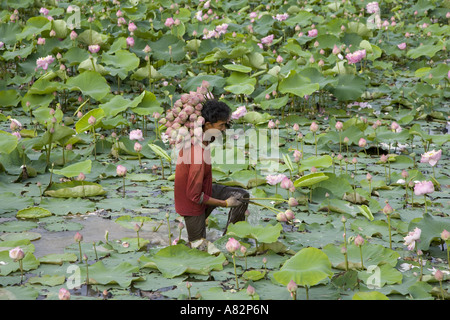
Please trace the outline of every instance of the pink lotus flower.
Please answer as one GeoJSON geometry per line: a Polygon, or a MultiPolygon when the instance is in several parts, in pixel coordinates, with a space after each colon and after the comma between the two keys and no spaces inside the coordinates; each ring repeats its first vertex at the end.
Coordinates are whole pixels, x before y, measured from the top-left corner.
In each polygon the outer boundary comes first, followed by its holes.
{"type": "Polygon", "coordinates": [[[134,140],[143,141],[144,140],[142,132],[140,129],[135,129],[137,130],[132,130],[130,133],[129,138],[130,140],[134,140]]]}
{"type": "Polygon", "coordinates": [[[70,38],[72,41],[75,40],[78,36],[78,35],[73,29],[73,32],[72,30],[70,34],[70,38]]]}
{"type": "Polygon", "coordinates": [[[423,163],[428,163],[432,166],[435,166],[440,159],[441,158],[442,150],[438,150],[437,153],[434,149],[431,151],[427,152],[422,155],[420,162],[423,163]]]}
{"type": "Polygon", "coordinates": [[[358,234],[354,241],[354,242],[356,246],[360,246],[364,244],[365,241],[363,237],[358,234]]]}
{"type": "Polygon", "coordinates": [[[318,131],[317,130],[319,129],[319,127],[316,122],[312,122],[312,124],[310,126],[310,131],[314,133],[318,131]]]}
{"type": "Polygon", "coordinates": [[[100,46],[95,44],[94,45],[90,45],[88,46],[88,50],[92,53],[96,53],[100,50],[100,46]]]}
{"type": "Polygon", "coordinates": [[[239,107],[232,113],[231,118],[234,120],[236,120],[244,116],[247,112],[246,107],[244,106],[240,106],[242,107],[239,107]]]}
{"type": "Polygon", "coordinates": [[[71,295],[69,291],[67,289],[63,288],[62,287],[59,291],[58,296],[59,300],[70,300],[71,295]]]}
{"type": "Polygon", "coordinates": [[[312,29],[308,31],[308,37],[316,37],[318,34],[318,30],[316,29],[312,29]]]}
{"type": "Polygon", "coordinates": [[[44,58],[38,58],[36,62],[37,66],[37,68],[42,68],[43,70],[47,70],[49,65],[54,62],[55,58],[53,56],[49,55],[44,58]]]}
{"type": "Polygon", "coordinates": [[[137,26],[132,22],[131,21],[128,25],[128,29],[130,32],[134,32],[137,28],[137,26]]]}
{"type": "Polygon", "coordinates": [[[414,191],[415,195],[419,195],[417,196],[428,194],[434,192],[434,186],[432,182],[430,181],[423,181],[415,184],[414,189],[414,191]]]}
{"type": "Polygon", "coordinates": [[[413,231],[409,232],[407,236],[405,237],[404,238],[405,242],[404,245],[408,246],[408,250],[414,250],[416,241],[419,241],[420,239],[421,233],[421,229],[420,229],[416,227],[413,231]]]}
{"type": "Polygon", "coordinates": [[[276,217],[277,221],[282,222],[287,222],[288,220],[288,219],[285,213],[283,212],[279,212],[276,217]]]}
{"type": "Polygon", "coordinates": [[[283,174],[280,174],[276,175],[270,175],[266,176],[266,180],[268,184],[273,185],[275,185],[281,182],[286,176],[283,174]]]}
{"type": "Polygon", "coordinates": [[[174,25],[174,19],[172,17],[168,17],[170,18],[167,18],[164,24],[165,24],[165,26],[170,28],[171,27],[174,25]]]}
{"type": "Polygon", "coordinates": [[[288,177],[284,177],[281,182],[280,184],[281,188],[285,189],[289,189],[295,185],[293,183],[288,177]]]}
{"type": "Polygon", "coordinates": [[[118,165],[116,169],[116,172],[118,176],[125,176],[127,172],[126,166],[125,168],[123,165],[118,165]]]}
{"type": "Polygon", "coordinates": [[[227,243],[226,244],[226,248],[230,253],[234,253],[235,251],[239,250],[241,246],[239,242],[235,239],[233,238],[229,238],[227,243]]]}
{"type": "Polygon", "coordinates": [[[364,49],[362,50],[358,50],[352,53],[348,53],[346,56],[346,60],[347,59],[349,64],[355,64],[359,62],[364,58],[366,57],[366,50],[364,49]]]}
{"type": "Polygon", "coordinates": [[[280,22],[285,20],[290,16],[286,13],[282,14],[278,14],[275,16],[272,17],[280,22]]]}
{"type": "Polygon", "coordinates": [[[10,129],[13,131],[20,129],[22,126],[22,125],[18,120],[11,118],[10,119],[10,129]]]}
{"type": "Polygon", "coordinates": [[[397,46],[400,50],[404,50],[406,47],[406,43],[404,42],[402,43],[397,45],[397,46]]]}
{"type": "Polygon", "coordinates": [[[133,47],[135,43],[134,38],[132,37],[127,37],[126,40],[127,45],[131,47],[133,47]]]}
{"type": "Polygon", "coordinates": [[[22,260],[24,257],[24,252],[20,247],[16,247],[16,248],[10,250],[9,253],[9,257],[15,261],[22,260]]]}
{"type": "Polygon", "coordinates": [[[335,126],[336,130],[340,131],[341,130],[343,129],[343,123],[339,121],[337,122],[336,122],[335,126]]]}
{"type": "Polygon", "coordinates": [[[365,139],[364,138],[360,138],[359,142],[358,143],[359,147],[363,148],[365,147],[367,143],[365,139]]]}
{"type": "Polygon", "coordinates": [[[372,14],[375,13],[379,12],[379,7],[378,2],[371,2],[366,5],[366,10],[367,12],[372,14]]]}
{"type": "Polygon", "coordinates": [[[263,44],[267,44],[269,46],[272,44],[273,40],[273,34],[269,35],[268,36],[261,39],[261,43],[263,44]]]}

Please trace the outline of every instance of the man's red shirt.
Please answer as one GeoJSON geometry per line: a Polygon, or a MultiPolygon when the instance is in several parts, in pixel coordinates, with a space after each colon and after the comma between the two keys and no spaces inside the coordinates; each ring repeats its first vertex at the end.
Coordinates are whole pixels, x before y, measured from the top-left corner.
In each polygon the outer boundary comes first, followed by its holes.
{"type": "Polygon", "coordinates": [[[175,211],[182,216],[197,216],[203,214],[207,206],[204,203],[210,198],[212,191],[212,182],[211,157],[209,148],[205,148],[200,144],[191,144],[191,148],[184,148],[180,150],[178,157],[175,173],[174,193],[175,203],[175,211]]]}

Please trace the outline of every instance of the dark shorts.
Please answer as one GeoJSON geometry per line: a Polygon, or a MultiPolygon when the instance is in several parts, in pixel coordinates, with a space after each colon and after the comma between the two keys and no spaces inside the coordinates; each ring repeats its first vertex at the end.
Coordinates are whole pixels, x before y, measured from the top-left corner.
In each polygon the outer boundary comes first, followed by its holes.
{"type": "MultiPolygon", "coordinates": [[[[214,206],[208,206],[203,214],[196,216],[184,216],[185,224],[188,235],[188,241],[191,242],[199,239],[206,238],[206,220],[211,213],[216,207],[214,206]]],[[[244,198],[249,198],[249,193],[245,190],[241,188],[228,186],[217,184],[213,184],[211,197],[221,200],[225,200],[232,196],[240,194],[244,198]]],[[[234,223],[245,220],[245,213],[248,207],[248,202],[244,202],[239,206],[230,208],[227,223],[223,234],[225,234],[230,223],[234,223]]]]}

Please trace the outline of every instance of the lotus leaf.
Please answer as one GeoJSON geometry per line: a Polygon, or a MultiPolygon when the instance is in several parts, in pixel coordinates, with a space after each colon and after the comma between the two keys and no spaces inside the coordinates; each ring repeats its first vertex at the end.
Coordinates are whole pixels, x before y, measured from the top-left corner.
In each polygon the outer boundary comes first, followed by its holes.
{"type": "Polygon", "coordinates": [[[226,259],[222,252],[217,257],[196,249],[190,249],[183,244],[169,246],[160,250],[151,257],[144,256],[139,259],[144,264],[143,267],[156,268],[161,272],[164,277],[171,278],[178,276],[184,273],[189,273],[205,275],[214,270],[222,270],[222,264],[226,259]]]}

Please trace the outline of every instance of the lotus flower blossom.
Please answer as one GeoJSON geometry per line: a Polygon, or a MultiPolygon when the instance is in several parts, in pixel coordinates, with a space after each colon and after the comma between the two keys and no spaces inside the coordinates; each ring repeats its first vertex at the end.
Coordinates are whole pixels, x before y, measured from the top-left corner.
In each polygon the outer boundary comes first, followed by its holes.
{"type": "Polygon", "coordinates": [[[134,32],[137,28],[137,26],[132,22],[131,21],[128,25],[128,29],[130,32],[134,32]]]}
{"type": "Polygon", "coordinates": [[[22,125],[18,120],[11,118],[10,119],[10,129],[13,131],[20,129],[22,126],[22,125]]]}
{"type": "Polygon", "coordinates": [[[41,7],[39,11],[39,12],[45,16],[47,16],[49,14],[49,10],[47,8],[41,7]]]}
{"type": "Polygon", "coordinates": [[[281,182],[280,184],[281,188],[285,189],[289,189],[293,187],[294,185],[292,181],[287,177],[284,177],[281,182]]]}
{"type": "Polygon", "coordinates": [[[375,13],[379,12],[379,7],[378,2],[371,2],[366,5],[366,10],[367,12],[372,14],[375,13]]]}
{"type": "Polygon", "coordinates": [[[123,165],[118,165],[116,169],[116,172],[118,176],[125,176],[127,172],[126,166],[125,168],[123,165]]]}
{"type": "Polygon", "coordinates": [[[241,246],[239,242],[235,239],[233,238],[229,238],[227,243],[226,244],[226,248],[230,253],[234,253],[235,251],[239,250],[241,246]]]}
{"type": "Polygon", "coordinates": [[[364,58],[366,57],[366,50],[364,49],[362,50],[358,50],[352,53],[348,53],[346,56],[346,60],[347,59],[349,64],[355,64],[359,62],[364,58]]]}
{"type": "Polygon", "coordinates": [[[274,35],[272,34],[270,35],[269,35],[265,37],[264,36],[261,40],[261,43],[264,44],[271,45],[273,41],[274,37],[274,35]]]}
{"type": "Polygon", "coordinates": [[[428,163],[432,166],[435,166],[440,159],[441,158],[442,150],[435,151],[434,149],[431,151],[427,152],[422,155],[420,162],[423,163],[428,163]]]}
{"type": "Polygon", "coordinates": [[[144,139],[142,133],[143,132],[139,129],[136,129],[131,131],[129,136],[130,140],[134,140],[143,141],[144,139]]]}
{"type": "Polygon", "coordinates": [[[405,241],[404,246],[405,244],[408,248],[408,250],[414,250],[416,241],[419,241],[420,239],[421,233],[421,229],[420,229],[416,227],[413,231],[409,232],[407,236],[405,237],[404,238],[405,241]]]}
{"type": "Polygon", "coordinates": [[[59,291],[58,296],[59,300],[70,300],[71,295],[69,291],[67,289],[63,288],[62,287],[59,291]]]}
{"type": "Polygon", "coordinates": [[[24,257],[24,252],[20,247],[16,247],[16,248],[10,250],[9,253],[9,257],[15,261],[22,260],[24,257]]]}
{"type": "Polygon", "coordinates": [[[49,65],[54,62],[55,58],[51,55],[49,55],[45,57],[38,58],[36,62],[37,68],[42,68],[43,70],[47,70],[49,65]]]}
{"type": "Polygon", "coordinates": [[[316,37],[318,34],[318,30],[316,29],[312,29],[308,31],[308,37],[316,37]]]}
{"type": "Polygon", "coordinates": [[[283,14],[278,14],[275,16],[273,16],[273,19],[277,20],[281,22],[285,20],[289,17],[289,14],[285,13],[283,14]]]}
{"type": "Polygon", "coordinates": [[[234,120],[236,120],[244,116],[247,112],[246,107],[244,106],[240,106],[242,107],[239,107],[232,113],[231,118],[234,120]]]}
{"type": "Polygon", "coordinates": [[[266,180],[268,184],[273,185],[275,185],[281,182],[286,176],[283,174],[280,174],[276,175],[270,175],[266,176],[266,180]]]}
{"type": "Polygon", "coordinates": [[[172,17],[170,17],[166,19],[165,23],[164,23],[166,27],[171,27],[173,26],[175,21],[174,20],[172,17]]]}
{"type": "Polygon", "coordinates": [[[96,53],[100,50],[100,46],[96,44],[92,45],[90,45],[88,46],[88,50],[92,53],[96,53]]]}
{"type": "Polygon", "coordinates": [[[430,181],[423,181],[415,184],[414,189],[414,194],[418,196],[428,194],[434,192],[434,186],[432,182],[430,181]]]}
{"type": "Polygon", "coordinates": [[[397,45],[397,46],[400,50],[404,50],[406,47],[406,43],[404,42],[397,45]]]}
{"type": "Polygon", "coordinates": [[[135,43],[134,38],[132,37],[127,37],[126,40],[126,42],[129,47],[133,47],[135,43]]]}

